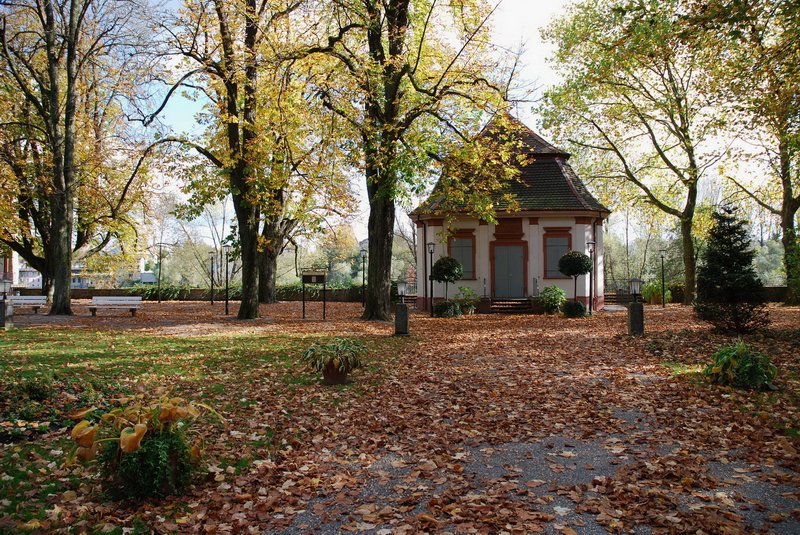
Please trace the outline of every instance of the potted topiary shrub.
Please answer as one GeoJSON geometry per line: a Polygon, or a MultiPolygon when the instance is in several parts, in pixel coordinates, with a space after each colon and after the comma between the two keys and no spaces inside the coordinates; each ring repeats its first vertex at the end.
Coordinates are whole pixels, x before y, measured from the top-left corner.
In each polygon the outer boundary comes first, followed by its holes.
{"type": "Polygon", "coordinates": [[[557,286],[548,286],[541,291],[538,300],[540,305],[546,314],[555,314],[560,311],[566,300],[566,295],[563,289],[557,286]]]}
{"type": "Polygon", "coordinates": [[[362,365],[360,357],[368,351],[363,343],[351,338],[337,337],[328,342],[316,342],[303,352],[302,358],[314,371],[322,372],[324,383],[330,385],[343,384],[347,382],[349,373],[362,365]]]}
{"type": "Polygon", "coordinates": [[[579,251],[570,251],[558,260],[558,270],[568,277],[575,279],[575,289],[572,294],[572,298],[578,300],[578,277],[585,275],[592,270],[592,259],[586,255],[579,251]]]}
{"type": "Polygon", "coordinates": [[[448,283],[454,283],[463,277],[463,268],[459,262],[453,257],[445,256],[438,259],[433,265],[431,271],[431,276],[434,281],[442,283],[445,283],[445,300],[447,300],[448,283]]]}
{"type": "Polygon", "coordinates": [[[574,291],[573,298],[577,300],[577,277],[591,272],[592,268],[592,262],[589,256],[579,251],[570,251],[560,258],[559,263],[559,271],[563,274],[574,278],[574,291]]]}

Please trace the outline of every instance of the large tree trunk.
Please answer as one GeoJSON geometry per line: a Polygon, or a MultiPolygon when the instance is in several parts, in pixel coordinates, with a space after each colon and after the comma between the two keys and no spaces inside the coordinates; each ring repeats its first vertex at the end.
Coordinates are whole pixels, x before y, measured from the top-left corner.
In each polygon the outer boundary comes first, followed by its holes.
{"type": "Polygon", "coordinates": [[[242,277],[242,292],[241,303],[237,319],[254,319],[259,317],[259,298],[258,285],[259,281],[258,228],[258,218],[254,211],[247,206],[242,206],[243,200],[239,198],[239,202],[233,204],[238,205],[237,212],[237,217],[239,228],[242,267],[241,271],[242,277]]]}
{"type": "Polygon", "coordinates": [[[684,292],[683,304],[692,305],[695,296],[696,274],[696,263],[694,243],[692,237],[692,218],[681,220],[682,249],[684,269],[684,283],[685,287],[684,292]]]}
{"type": "Polygon", "coordinates": [[[800,208],[800,196],[794,197],[794,185],[792,179],[792,156],[789,148],[792,144],[782,135],[779,142],[780,169],[782,186],[781,222],[782,236],[782,243],[784,251],[784,262],[787,284],[787,295],[785,304],[790,305],[800,304],[800,244],[798,244],[795,223],[797,213],[800,208]]]}
{"type": "Polygon", "coordinates": [[[391,275],[392,247],[394,234],[395,212],[394,202],[381,185],[385,178],[368,184],[370,211],[368,223],[369,249],[366,302],[363,320],[391,321],[391,275]]]}
{"type": "Polygon", "coordinates": [[[800,305],[800,244],[798,244],[796,230],[794,223],[794,215],[787,219],[785,212],[782,221],[782,242],[784,250],[784,263],[786,272],[787,290],[786,305],[800,305]]]}
{"type": "Polygon", "coordinates": [[[72,234],[71,216],[72,208],[70,202],[65,199],[60,203],[56,204],[53,215],[53,226],[51,238],[51,250],[49,256],[48,263],[52,268],[52,275],[53,291],[50,315],[67,315],[72,314],[71,307],[71,284],[72,272],[71,268],[72,258],[71,252],[72,234]]]}
{"type": "Polygon", "coordinates": [[[260,259],[259,286],[259,302],[268,304],[277,303],[276,283],[277,265],[278,254],[276,248],[269,246],[259,253],[260,259]]]}

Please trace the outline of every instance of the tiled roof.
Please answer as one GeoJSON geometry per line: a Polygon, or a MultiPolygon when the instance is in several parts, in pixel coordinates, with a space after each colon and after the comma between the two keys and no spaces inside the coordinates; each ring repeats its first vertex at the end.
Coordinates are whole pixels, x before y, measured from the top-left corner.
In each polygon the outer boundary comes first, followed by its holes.
{"type": "MultiPolygon", "coordinates": [[[[493,195],[495,208],[500,211],[508,208],[508,202],[503,199],[510,192],[517,201],[520,210],[529,211],[548,211],[579,210],[610,212],[607,208],[594,198],[568,163],[569,154],[553,145],[535,133],[511,115],[504,117],[521,140],[523,149],[533,160],[522,168],[520,176],[493,195]]],[[[430,197],[414,211],[418,213],[435,211],[438,203],[436,186],[430,197]]],[[[495,120],[490,122],[479,135],[495,137],[497,128],[495,120]]]]}

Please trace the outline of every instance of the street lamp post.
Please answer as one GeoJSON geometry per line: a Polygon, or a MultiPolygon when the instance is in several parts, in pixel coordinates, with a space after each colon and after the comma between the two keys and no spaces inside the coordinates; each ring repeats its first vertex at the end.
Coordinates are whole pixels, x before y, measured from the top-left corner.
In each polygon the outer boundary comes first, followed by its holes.
{"type": "Polygon", "coordinates": [[[427,246],[430,257],[430,261],[428,271],[430,282],[430,316],[433,317],[434,315],[433,308],[434,302],[434,298],[433,294],[434,290],[432,271],[433,261],[433,257],[435,250],[435,242],[428,242],[427,246]]]}
{"type": "Polygon", "coordinates": [[[397,289],[399,301],[396,305],[395,312],[395,336],[407,336],[409,333],[409,322],[408,307],[405,302],[405,298],[407,286],[407,282],[403,279],[399,279],[397,282],[397,289]]]}
{"type": "Polygon", "coordinates": [[[643,304],[639,302],[638,297],[642,280],[634,278],[629,281],[630,294],[632,295],[632,302],[629,303],[628,310],[628,333],[632,336],[640,336],[644,334],[644,308],[643,304]]]}
{"type": "Polygon", "coordinates": [[[0,303],[0,325],[5,330],[10,330],[13,326],[13,306],[8,298],[9,293],[12,291],[12,281],[7,279],[0,279],[0,286],[2,286],[2,295],[3,299],[0,303]]]}
{"type": "Polygon", "coordinates": [[[210,302],[213,307],[214,304],[214,263],[216,255],[216,251],[209,251],[210,267],[211,293],[210,291],[210,302]]]}
{"type": "Polygon", "coordinates": [[[589,253],[592,268],[589,274],[589,305],[588,307],[589,315],[592,315],[593,309],[593,300],[594,278],[595,274],[594,265],[594,256],[596,241],[589,241],[587,242],[589,253]]]}
{"type": "Polygon", "coordinates": [[[367,249],[361,249],[360,253],[362,260],[362,306],[366,306],[366,265],[367,249]]]}
{"type": "Polygon", "coordinates": [[[661,284],[662,290],[661,294],[662,300],[662,308],[665,308],[666,299],[665,286],[665,261],[666,249],[660,249],[661,265],[661,284]]]}
{"type": "Polygon", "coordinates": [[[157,300],[160,304],[162,300],[161,285],[163,266],[163,248],[165,245],[170,248],[171,244],[160,242],[156,245],[158,245],[158,264],[157,287],[157,300]]]}
{"type": "Polygon", "coordinates": [[[158,264],[157,291],[157,302],[161,304],[161,277],[162,273],[163,253],[162,249],[163,243],[159,241],[158,264]]]}
{"type": "Polygon", "coordinates": [[[226,244],[223,247],[225,258],[225,315],[229,315],[229,256],[231,249],[230,245],[226,244]]]}

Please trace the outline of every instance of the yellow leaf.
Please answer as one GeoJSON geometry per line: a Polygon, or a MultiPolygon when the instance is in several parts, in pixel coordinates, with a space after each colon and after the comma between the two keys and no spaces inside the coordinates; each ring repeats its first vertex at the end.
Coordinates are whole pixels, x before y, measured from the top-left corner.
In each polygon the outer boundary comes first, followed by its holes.
{"type": "Polygon", "coordinates": [[[97,426],[91,426],[91,421],[83,420],[75,425],[71,432],[72,439],[81,447],[92,447],[97,430],[97,426]]]}
{"type": "Polygon", "coordinates": [[[76,453],[76,457],[82,462],[87,462],[91,460],[95,457],[97,451],[98,445],[97,443],[93,443],[90,447],[78,447],[76,453]]]}
{"type": "Polygon", "coordinates": [[[90,408],[79,409],[72,411],[66,415],[71,419],[80,419],[84,417],[88,414],[96,410],[96,407],[88,407],[90,408]]]}
{"type": "Polygon", "coordinates": [[[147,430],[147,426],[144,424],[136,424],[133,428],[129,427],[123,429],[120,435],[120,449],[125,453],[130,453],[139,449],[142,440],[147,430]]]}

